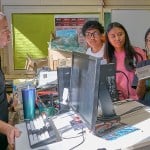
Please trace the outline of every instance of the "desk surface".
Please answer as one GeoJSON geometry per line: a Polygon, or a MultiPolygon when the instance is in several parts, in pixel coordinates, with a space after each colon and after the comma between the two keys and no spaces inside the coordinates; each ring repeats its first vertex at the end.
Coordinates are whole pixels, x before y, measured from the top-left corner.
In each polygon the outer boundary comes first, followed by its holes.
{"type": "MultiPolygon", "coordinates": [[[[121,118],[121,122],[132,125],[140,129],[136,131],[121,137],[116,140],[110,141],[100,138],[94,135],[93,135],[87,128],[83,138],[83,136],[81,136],[74,138],[69,138],[71,137],[79,135],[79,131],[74,131],[74,129],[72,129],[70,125],[70,121],[74,115],[74,113],[73,112],[69,112],[59,115],[54,118],[54,122],[57,128],[62,133],[63,140],[59,142],[40,147],[35,150],[42,150],[40,149],[49,150],[61,150],[71,150],[74,146],[78,146],[77,147],[73,149],[77,150],[96,150],[102,148],[106,148],[107,150],[126,149],[136,149],[140,148],[140,150],[142,150],[142,147],[148,146],[149,148],[147,149],[150,149],[150,132],[149,128],[150,122],[150,108],[143,108],[122,116],[121,118]],[[80,144],[79,146],[76,145],[80,144]]],[[[32,150],[29,145],[29,143],[25,123],[15,125],[22,131],[22,133],[20,137],[16,139],[15,148],[17,150],[32,150]]],[[[134,101],[132,102],[127,102],[115,105],[115,109],[117,114],[119,115],[124,113],[133,108],[142,105],[134,101]]],[[[146,148],[143,148],[143,150],[146,150],[146,148]]]]}

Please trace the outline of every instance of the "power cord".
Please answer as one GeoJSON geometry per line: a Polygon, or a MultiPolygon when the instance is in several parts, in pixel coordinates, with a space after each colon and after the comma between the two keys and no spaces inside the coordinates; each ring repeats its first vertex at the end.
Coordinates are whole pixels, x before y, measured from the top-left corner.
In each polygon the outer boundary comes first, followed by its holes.
{"type": "MultiPolygon", "coordinates": [[[[127,83],[127,90],[128,94],[127,98],[131,97],[130,96],[129,89],[129,78],[128,77],[123,71],[117,70],[116,73],[122,73],[126,78],[128,82],[127,83]]],[[[118,93],[119,95],[119,90],[118,93]]]]}
{"type": "Polygon", "coordinates": [[[61,137],[64,139],[70,139],[77,138],[83,136],[83,134],[87,131],[81,131],[80,134],[79,132],[77,136],[67,137],[61,137]]]}
{"type": "MultiPolygon", "coordinates": [[[[82,127],[81,137],[82,135],[82,141],[78,144],[68,150],[72,150],[76,148],[82,144],[84,143],[85,139],[84,134],[85,132],[82,127]]],[[[78,135],[78,137],[79,137],[79,136],[78,135]]]]}
{"type": "Polygon", "coordinates": [[[125,113],[119,115],[120,117],[125,115],[139,110],[145,107],[146,106],[139,106],[135,107],[131,109],[130,110],[125,112],[125,113]]]}

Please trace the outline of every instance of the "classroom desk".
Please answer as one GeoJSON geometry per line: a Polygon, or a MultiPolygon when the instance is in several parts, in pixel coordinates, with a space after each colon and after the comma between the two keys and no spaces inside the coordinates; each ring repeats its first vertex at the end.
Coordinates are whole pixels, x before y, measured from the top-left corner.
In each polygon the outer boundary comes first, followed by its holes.
{"type": "MultiPolygon", "coordinates": [[[[141,109],[140,109],[128,114],[122,116],[121,118],[121,122],[132,125],[140,129],[129,134],[125,135],[121,137],[116,140],[110,141],[100,138],[94,135],[87,129],[85,129],[84,137],[80,136],[75,138],[69,138],[71,137],[78,136],[80,131],[75,131],[71,128],[70,127],[70,119],[71,121],[73,114],[74,116],[74,112],[68,112],[57,116],[53,119],[56,126],[59,131],[63,130],[66,131],[62,134],[63,140],[59,142],[47,145],[42,147],[36,148],[36,150],[89,150],[96,150],[100,149],[105,148],[108,150],[119,150],[117,149],[126,150],[124,149],[129,150],[135,149],[140,150],[146,150],[150,149],[150,132],[149,128],[150,122],[150,109],[149,107],[145,107],[141,109]],[[81,144],[78,146],[76,145],[81,144]]],[[[15,150],[32,150],[29,145],[29,143],[25,123],[21,123],[16,125],[22,132],[21,136],[15,140],[15,150]]],[[[124,113],[130,110],[135,107],[140,106],[142,105],[135,101],[128,101],[130,102],[123,101],[125,102],[114,104],[114,105],[116,112],[119,115],[124,113]]]]}

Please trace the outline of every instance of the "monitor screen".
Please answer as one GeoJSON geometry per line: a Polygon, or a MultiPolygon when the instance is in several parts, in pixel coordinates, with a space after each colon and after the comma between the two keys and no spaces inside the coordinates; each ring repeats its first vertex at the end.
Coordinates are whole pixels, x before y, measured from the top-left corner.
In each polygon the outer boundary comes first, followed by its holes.
{"type": "Polygon", "coordinates": [[[70,107],[82,117],[86,123],[89,128],[89,129],[93,130],[94,128],[97,117],[97,113],[98,99],[99,77],[100,73],[100,65],[101,59],[81,53],[78,53],[74,52],[72,58],[72,65],[71,78],[70,83],[71,81],[70,94],[70,107]]]}
{"type": "Polygon", "coordinates": [[[113,63],[109,63],[111,64],[101,64],[100,67],[100,76],[99,82],[100,80],[99,87],[99,103],[100,107],[99,107],[101,112],[102,118],[100,118],[104,121],[105,120],[111,120],[117,117],[114,109],[113,102],[118,100],[118,93],[116,88],[115,75],[116,73],[115,68],[115,64],[113,63]]]}

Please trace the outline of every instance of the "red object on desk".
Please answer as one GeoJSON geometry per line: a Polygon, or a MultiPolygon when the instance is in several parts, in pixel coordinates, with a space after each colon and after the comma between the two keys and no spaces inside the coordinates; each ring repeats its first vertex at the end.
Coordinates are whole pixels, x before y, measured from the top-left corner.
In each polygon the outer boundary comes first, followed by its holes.
{"type": "Polygon", "coordinates": [[[56,91],[38,91],[37,93],[39,96],[44,95],[57,95],[59,93],[56,91]]]}

